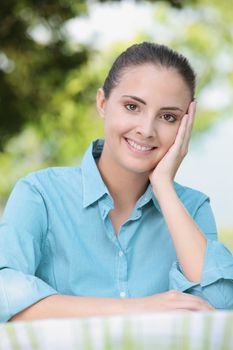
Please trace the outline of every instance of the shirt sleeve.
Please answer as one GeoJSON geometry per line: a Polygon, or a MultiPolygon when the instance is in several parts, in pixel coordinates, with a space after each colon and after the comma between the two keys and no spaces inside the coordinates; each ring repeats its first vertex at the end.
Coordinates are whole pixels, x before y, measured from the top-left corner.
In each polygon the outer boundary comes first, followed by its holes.
{"type": "Polygon", "coordinates": [[[45,204],[42,196],[33,184],[25,177],[17,183],[10,196],[0,223],[0,322],[6,322],[13,316],[23,310],[40,300],[52,294],[57,294],[56,290],[36,276],[36,271],[41,259],[42,255],[44,239],[47,232],[47,213],[45,204]]]}
{"type": "Polygon", "coordinates": [[[221,243],[217,241],[217,231],[215,222],[211,208],[207,198],[202,205],[198,209],[195,215],[194,220],[206,236],[207,240],[207,244],[201,280],[200,283],[194,283],[188,280],[182,271],[181,267],[177,261],[173,263],[169,276],[169,288],[196,295],[206,300],[216,308],[219,309],[233,309],[233,257],[230,251],[221,243]]]}

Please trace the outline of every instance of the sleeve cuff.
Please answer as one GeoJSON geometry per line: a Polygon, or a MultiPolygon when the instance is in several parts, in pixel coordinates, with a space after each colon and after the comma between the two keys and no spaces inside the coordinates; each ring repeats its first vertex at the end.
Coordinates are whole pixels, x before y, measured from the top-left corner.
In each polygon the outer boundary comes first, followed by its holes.
{"type": "Polygon", "coordinates": [[[174,262],[170,271],[169,278],[169,288],[184,291],[197,286],[205,287],[221,279],[233,280],[233,258],[231,252],[221,243],[217,241],[208,240],[206,250],[204,265],[202,275],[202,279],[200,283],[192,282],[187,279],[183,273],[181,268],[178,262],[174,262]]]}
{"type": "Polygon", "coordinates": [[[51,295],[58,294],[58,292],[42,280],[34,276],[24,274],[20,272],[9,269],[4,269],[0,271],[0,322],[7,322],[11,317],[39,301],[44,298],[51,295]]]}

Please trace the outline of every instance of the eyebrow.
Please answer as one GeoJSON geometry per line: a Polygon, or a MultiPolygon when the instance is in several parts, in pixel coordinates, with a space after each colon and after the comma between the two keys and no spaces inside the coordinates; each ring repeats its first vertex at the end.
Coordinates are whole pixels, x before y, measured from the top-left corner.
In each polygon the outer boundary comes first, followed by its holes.
{"type": "MultiPolygon", "coordinates": [[[[131,98],[145,105],[146,105],[146,102],[142,99],[136,96],[132,95],[122,95],[122,97],[126,97],[131,98]]],[[[181,108],[172,106],[168,106],[160,108],[160,110],[171,110],[184,112],[181,108]]]]}
{"type": "Polygon", "coordinates": [[[133,99],[137,101],[142,103],[142,104],[146,105],[146,102],[140,98],[136,96],[130,95],[122,95],[122,97],[128,97],[133,99]]]}

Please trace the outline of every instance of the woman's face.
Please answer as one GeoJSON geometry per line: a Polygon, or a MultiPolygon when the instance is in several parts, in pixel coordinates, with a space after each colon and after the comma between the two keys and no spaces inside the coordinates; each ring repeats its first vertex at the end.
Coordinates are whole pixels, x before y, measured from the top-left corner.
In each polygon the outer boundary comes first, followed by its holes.
{"type": "Polygon", "coordinates": [[[191,94],[187,85],[176,70],[163,68],[150,64],[128,67],[122,75],[118,84],[111,92],[109,98],[105,99],[103,90],[99,89],[97,95],[97,107],[105,123],[105,142],[104,149],[102,154],[103,160],[114,162],[114,164],[131,172],[138,173],[147,173],[153,170],[174,142],[182,118],[187,111],[191,100],[191,94]]]}

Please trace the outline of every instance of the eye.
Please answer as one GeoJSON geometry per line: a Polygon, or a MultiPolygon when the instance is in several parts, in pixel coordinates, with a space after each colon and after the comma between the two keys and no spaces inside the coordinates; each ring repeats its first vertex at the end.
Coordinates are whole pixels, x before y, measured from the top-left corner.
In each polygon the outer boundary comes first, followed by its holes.
{"type": "Polygon", "coordinates": [[[168,113],[167,114],[163,114],[161,117],[161,119],[162,119],[170,123],[174,123],[177,119],[177,117],[168,113]]]}
{"type": "Polygon", "coordinates": [[[129,103],[125,105],[125,108],[130,111],[135,111],[136,110],[138,106],[137,105],[132,103],[129,103]]]}

